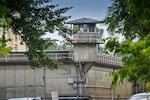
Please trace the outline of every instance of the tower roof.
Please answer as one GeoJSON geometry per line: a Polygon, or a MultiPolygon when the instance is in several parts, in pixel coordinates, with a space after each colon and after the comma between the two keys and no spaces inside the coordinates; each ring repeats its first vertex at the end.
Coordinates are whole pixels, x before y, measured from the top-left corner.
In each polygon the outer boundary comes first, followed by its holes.
{"type": "Polygon", "coordinates": [[[99,20],[97,20],[89,18],[81,18],[79,19],[78,19],[66,22],[66,24],[83,24],[94,23],[95,24],[99,22],[99,20]]]}

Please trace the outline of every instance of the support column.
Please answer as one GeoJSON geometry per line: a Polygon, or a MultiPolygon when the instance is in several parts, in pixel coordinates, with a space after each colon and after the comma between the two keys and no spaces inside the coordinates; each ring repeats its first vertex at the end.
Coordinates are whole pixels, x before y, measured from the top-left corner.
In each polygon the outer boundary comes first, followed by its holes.
{"type": "Polygon", "coordinates": [[[83,72],[83,67],[81,63],[82,62],[79,62],[74,65],[76,65],[77,75],[77,97],[83,96],[84,94],[84,88],[85,78],[85,74],[83,72]]]}
{"type": "Polygon", "coordinates": [[[77,72],[77,97],[85,95],[84,94],[84,85],[86,81],[85,82],[86,78],[85,76],[88,71],[92,66],[94,63],[90,62],[76,62],[75,65],[77,72]]]}
{"type": "Polygon", "coordinates": [[[78,66],[79,70],[79,95],[82,96],[84,95],[84,91],[85,77],[85,73],[83,71],[83,67],[80,61],[79,63],[79,68],[78,66]]]}

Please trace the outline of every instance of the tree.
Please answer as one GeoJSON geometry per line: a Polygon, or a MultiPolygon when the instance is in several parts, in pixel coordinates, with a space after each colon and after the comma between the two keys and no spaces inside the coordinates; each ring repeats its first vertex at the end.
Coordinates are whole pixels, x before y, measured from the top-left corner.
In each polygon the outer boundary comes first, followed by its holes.
{"type": "Polygon", "coordinates": [[[48,46],[52,44],[52,42],[41,38],[41,36],[42,36],[47,32],[53,33],[55,30],[59,30],[63,31],[67,29],[64,26],[64,21],[68,19],[71,16],[64,16],[63,14],[71,8],[71,7],[58,8],[58,5],[53,5],[51,2],[51,0],[23,0],[25,1],[19,0],[1,0],[0,3],[0,18],[6,20],[5,23],[10,28],[12,28],[15,34],[19,34],[22,38],[22,41],[27,45],[29,50],[28,50],[27,54],[31,63],[32,66],[40,67],[42,66],[53,67],[57,67],[58,65],[59,64],[55,61],[51,59],[45,54],[44,49],[48,47],[48,46]]]}
{"type": "Polygon", "coordinates": [[[113,76],[112,87],[113,87],[123,82],[123,80],[127,80],[131,82],[138,83],[142,81],[149,82],[150,80],[150,31],[150,27],[149,29],[150,23],[150,1],[144,0],[112,0],[112,4],[108,9],[108,13],[106,17],[102,22],[103,23],[109,26],[108,27],[107,29],[110,34],[113,34],[113,37],[111,37],[107,38],[106,45],[106,51],[109,52],[113,52],[113,53],[122,57],[123,65],[124,67],[109,74],[113,76]],[[120,37],[117,35],[121,35],[122,38],[123,36],[123,40],[119,40],[120,37]]]}

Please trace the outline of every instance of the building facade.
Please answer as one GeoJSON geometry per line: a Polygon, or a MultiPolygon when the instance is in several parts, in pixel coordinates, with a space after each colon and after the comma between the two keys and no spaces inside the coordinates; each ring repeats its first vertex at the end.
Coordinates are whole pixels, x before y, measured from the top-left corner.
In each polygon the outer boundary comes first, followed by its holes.
{"type": "MultiPolygon", "coordinates": [[[[10,28],[7,30],[5,30],[5,34],[5,39],[8,40],[7,45],[6,43],[7,47],[11,47],[12,51],[11,49],[11,52],[23,52],[27,51],[27,48],[25,44],[22,40],[20,35],[14,33],[12,29],[10,28]]],[[[2,38],[2,34],[4,33],[3,31],[4,31],[2,27],[0,30],[0,38],[2,38]]]]}

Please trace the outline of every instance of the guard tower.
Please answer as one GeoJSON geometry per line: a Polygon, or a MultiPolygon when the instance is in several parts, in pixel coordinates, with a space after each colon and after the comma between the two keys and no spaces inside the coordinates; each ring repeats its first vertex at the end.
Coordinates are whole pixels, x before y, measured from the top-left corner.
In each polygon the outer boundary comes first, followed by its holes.
{"type": "Polygon", "coordinates": [[[71,24],[72,28],[77,31],[75,34],[74,34],[72,43],[74,44],[73,53],[74,51],[74,62],[77,69],[77,85],[78,89],[77,90],[78,96],[80,96],[84,95],[84,91],[85,75],[92,66],[96,61],[97,56],[96,47],[96,46],[99,42],[99,40],[101,37],[102,32],[96,27],[96,24],[100,21],[88,18],[82,18],[80,19],[79,19],[67,22],[67,24],[71,24]]]}

